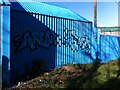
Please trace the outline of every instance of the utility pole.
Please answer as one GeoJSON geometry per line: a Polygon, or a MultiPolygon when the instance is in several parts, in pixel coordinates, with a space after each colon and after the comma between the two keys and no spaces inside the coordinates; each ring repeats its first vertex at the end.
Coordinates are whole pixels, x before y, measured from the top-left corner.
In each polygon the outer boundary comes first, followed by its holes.
{"type": "Polygon", "coordinates": [[[94,27],[97,28],[97,0],[94,0],[94,27]]]}
{"type": "Polygon", "coordinates": [[[97,25],[97,0],[94,0],[94,23],[95,35],[96,40],[97,44],[96,57],[96,61],[99,62],[99,57],[98,59],[99,54],[98,56],[99,52],[99,38],[98,34],[99,36],[97,25]]]}

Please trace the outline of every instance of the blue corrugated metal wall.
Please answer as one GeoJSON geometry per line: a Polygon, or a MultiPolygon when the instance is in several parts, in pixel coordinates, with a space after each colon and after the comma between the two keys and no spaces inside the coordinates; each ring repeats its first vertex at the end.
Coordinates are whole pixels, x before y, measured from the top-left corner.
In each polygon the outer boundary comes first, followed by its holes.
{"type": "Polygon", "coordinates": [[[77,63],[88,63],[92,62],[91,56],[90,53],[91,43],[92,41],[90,37],[92,36],[92,23],[90,22],[80,21],[64,18],[57,17],[45,15],[40,15],[42,14],[24,12],[12,10],[11,13],[11,38],[11,51],[10,49],[11,55],[11,71],[12,79],[10,80],[15,80],[16,77],[20,77],[24,76],[26,72],[25,69],[25,65],[28,64],[28,69],[31,70],[32,66],[34,60],[47,60],[46,69],[47,70],[53,69],[58,66],[61,66],[66,64],[77,63]]]}
{"type": "MultiPolygon", "coordinates": [[[[49,40],[49,35],[56,35],[52,30],[43,24],[45,17],[41,17],[39,18],[44,18],[42,22],[41,22],[33,16],[34,15],[29,13],[11,12],[11,70],[12,78],[20,77],[24,76],[26,72],[25,69],[26,66],[24,65],[28,64],[28,69],[31,70],[32,66],[33,60],[39,60],[43,59],[48,61],[46,68],[48,70],[55,67],[55,54],[56,47],[53,45],[48,46],[49,43],[46,41],[45,43],[44,39],[49,40]]],[[[51,37],[50,41],[51,40],[50,44],[54,43],[53,42],[51,37]]]]}
{"type": "MultiPolygon", "coordinates": [[[[1,33],[2,29],[2,7],[0,5],[0,72],[2,72],[2,39],[1,41],[2,35],[2,31],[1,33]]],[[[0,73],[0,83],[2,83],[2,73],[0,73]]],[[[0,3],[1,5],[1,1],[0,3]]],[[[0,87],[1,87],[1,86],[0,85],[0,87]]]]}
{"type": "MultiPolygon", "coordinates": [[[[4,33],[3,34],[4,41],[3,44],[4,48],[3,49],[3,55],[7,56],[8,60],[10,57],[11,81],[11,82],[15,82],[20,80],[21,79],[25,76],[27,72],[31,70],[33,66],[33,61],[38,60],[45,60],[47,61],[45,67],[46,71],[54,68],[58,66],[62,66],[67,64],[84,63],[82,64],[88,63],[92,63],[90,62],[96,61],[96,52],[98,52],[98,57],[102,62],[106,62],[110,60],[114,60],[115,59],[120,58],[120,49],[119,45],[120,39],[119,37],[109,36],[100,35],[98,31],[100,30],[96,29],[92,29],[92,23],[85,19],[78,16],[79,18],[74,17],[77,16],[71,12],[67,9],[68,13],[69,12],[66,16],[70,14],[70,15],[72,19],[65,18],[56,16],[56,17],[51,15],[53,14],[50,12],[51,16],[49,15],[40,14],[36,12],[37,8],[33,10],[28,4],[29,3],[23,4],[22,2],[20,7],[18,3],[17,2],[15,8],[14,5],[11,8],[11,13],[9,9],[10,8],[5,9],[3,19],[8,21],[7,23],[3,21],[4,26],[3,26],[4,33]],[[32,10],[35,13],[28,13],[32,10]],[[10,19],[10,13],[11,15],[11,22],[10,19]],[[6,12],[10,12],[7,15],[6,12]],[[98,40],[100,42],[97,42],[97,38],[98,40]],[[27,68],[29,70],[26,70],[26,66],[27,68]],[[5,25],[6,25],[8,26],[6,28],[5,25]],[[96,45],[99,44],[99,46],[96,45]],[[78,20],[73,20],[76,19],[78,20]],[[11,28],[10,26],[11,23],[11,28]]],[[[57,10],[54,14],[56,15],[57,10]]],[[[31,2],[32,8],[33,6],[31,2]]],[[[65,12],[61,15],[62,16],[65,12]]],[[[6,59],[6,57],[3,58],[6,59]]]]}
{"type": "Polygon", "coordinates": [[[42,2],[37,1],[29,0],[29,2],[23,2],[20,0],[15,0],[18,2],[11,2],[12,6],[12,9],[21,11],[30,12],[43,14],[48,15],[61,17],[75,19],[75,20],[90,21],[86,19],[70,10],[70,9],[65,8],[56,6],[54,5],[47,4],[42,2]]]}
{"type": "Polygon", "coordinates": [[[9,66],[10,62],[10,6],[2,5],[0,7],[1,12],[0,15],[1,13],[0,18],[1,16],[0,23],[1,21],[0,25],[1,23],[0,31],[1,29],[0,33],[1,31],[0,36],[0,46],[1,44],[0,48],[1,46],[0,53],[0,65],[2,65],[2,74],[1,72],[2,76],[2,82],[8,84],[10,81],[10,77],[9,79],[10,75],[10,66],[9,68],[10,64],[9,66]]]}
{"type": "Polygon", "coordinates": [[[108,62],[110,60],[115,60],[119,58],[120,58],[120,37],[116,36],[104,35],[100,35],[100,46],[99,44],[100,48],[100,52],[99,50],[100,54],[100,59],[101,57],[102,62],[108,62]]]}

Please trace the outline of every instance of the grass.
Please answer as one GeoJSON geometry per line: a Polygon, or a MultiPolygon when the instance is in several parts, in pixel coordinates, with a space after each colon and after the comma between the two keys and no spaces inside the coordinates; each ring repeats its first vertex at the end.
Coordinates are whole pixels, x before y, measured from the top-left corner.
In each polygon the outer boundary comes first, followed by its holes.
{"type": "Polygon", "coordinates": [[[93,69],[94,65],[92,64],[82,65],[86,68],[87,68],[88,71],[84,73],[79,77],[73,78],[68,78],[67,83],[68,83],[67,87],[76,88],[74,87],[85,88],[119,88],[120,82],[120,78],[116,78],[116,77],[118,73],[119,68],[118,67],[118,60],[114,60],[116,61],[112,61],[107,63],[102,64],[98,64],[98,66],[94,68],[93,69]],[[73,84],[74,81],[74,86],[73,84]]]}

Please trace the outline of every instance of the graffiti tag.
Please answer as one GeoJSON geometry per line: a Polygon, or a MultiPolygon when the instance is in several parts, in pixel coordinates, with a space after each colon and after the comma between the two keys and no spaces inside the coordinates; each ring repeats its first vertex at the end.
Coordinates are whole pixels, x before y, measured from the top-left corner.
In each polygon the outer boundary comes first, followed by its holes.
{"type": "Polygon", "coordinates": [[[62,44],[66,45],[64,46],[68,46],[72,49],[70,50],[73,50],[73,52],[77,51],[76,52],[80,49],[80,50],[84,50],[85,52],[89,52],[90,50],[90,41],[88,37],[87,36],[86,34],[84,37],[80,37],[77,35],[75,30],[64,30],[63,37],[62,41],[63,39],[62,43],[63,42],[62,44]]]}
{"type": "Polygon", "coordinates": [[[53,44],[56,45],[57,44],[56,39],[57,41],[57,34],[56,34],[52,31],[43,31],[41,32],[35,31],[31,32],[32,33],[28,32],[20,36],[17,36],[14,40],[15,48],[16,46],[15,51],[17,52],[27,47],[29,47],[31,51],[32,50],[33,50],[38,47],[48,48],[51,47],[49,46],[53,44]]]}
{"type": "Polygon", "coordinates": [[[65,47],[70,47],[71,51],[72,49],[74,53],[75,51],[77,52],[80,48],[80,50],[84,50],[85,52],[89,52],[90,50],[90,41],[88,37],[87,36],[86,34],[84,37],[80,37],[77,35],[76,34],[75,30],[64,30],[63,34],[61,35],[59,35],[54,32],[50,30],[48,31],[42,31],[38,32],[40,31],[27,32],[20,36],[15,37],[14,41],[15,49],[16,52],[20,51],[25,48],[28,47],[31,49],[29,50],[33,50],[37,48],[38,47],[48,48],[52,45],[56,45],[54,46],[58,45],[60,47],[63,45],[67,46],[65,47]]]}

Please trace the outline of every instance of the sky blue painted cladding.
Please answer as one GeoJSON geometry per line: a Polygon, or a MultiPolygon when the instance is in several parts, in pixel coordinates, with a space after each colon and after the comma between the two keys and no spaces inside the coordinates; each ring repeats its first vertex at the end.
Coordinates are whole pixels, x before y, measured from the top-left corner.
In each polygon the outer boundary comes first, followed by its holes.
{"type": "Polygon", "coordinates": [[[10,74],[9,76],[10,72],[10,7],[8,6],[2,6],[2,14],[1,12],[2,16],[2,36],[1,34],[2,38],[2,50],[1,48],[2,56],[2,76],[3,82],[9,83],[10,81],[10,74]]]}
{"type": "Polygon", "coordinates": [[[1,56],[2,52],[2,39],[1,41],[2,37],[2,21],[3,23],[2,18],[2,14],[3,16],[2,12],[3,10],[1,6],[0,7],[0,64],[2,64],[2,54],[1,56]]]}
{"type": "MultiPolygon", "coordinates": [[[[16,74],[16,71],[18,71],[17,73],[18,77],[20,77],[24,76],[26,72],[25,69],[25,65],[28,64],[28,69],[30,70],[32,68],[32,64],[34,60],[48,60],[47,66],[45,66],[45,69],[48,70],[53,69],[55,66],[55,57],[56,47],[53,46],[55,45],[51,45],[48,49],[40,47],[37,43],[35,44],[37,44],[35,48],[31,50],[31,49],[28,45],[29,42],[29,45],[33,43],[31,40],[30,42],[26,40],[28,42],[26,46],[20,50],[16,52],[15,53],[16,46],[15,48],[15,43],[13,43],[16,37],[17,39],[17,36],[21,36],[23,37],[28,34],[29,35],[34,32],[42,32],[49,31],[53,33],[55,33],[46,26],[41,22],[37,19],[31,15],[30,14],[14,12],[11,12],[11,69],[12,75],[16,75],[14,76],[11,77],[13,78],[17,77],[16,74]]],[[[28,37],[29,41],[31,38],[32,37],[28,37]]],[[[23,40],[25,40],[25,38],[20,38],[23,40]]],[[[18,43],[17,41],[16,43],[18,43]]],[[[22,41],[21,43],[23,43],[22,41]]]]}
{"type": "Polygon", "coordinates": [[[3,56],[4,54],[7,58],[8,56],[8,59],[10,59],[10,55],[9,50],[10,52],[10,45],[9,47],[10,41],[10,7],[6,6],[4,6],[3,9],[3,56]],[[7,22],[7,23],[6,24],[6,22],[7,22]]]}
{"type": "Polygon", "coordinates": [[[110,60],[114,60],[120,58],[120,37],[114,36],[105,35],[101,35],[100,38],[100,57],[102,60],[102,62],[108,62],[110,60]]]}
{"type": "MultiPolygon", "coordinates": [[[[2,35],[2,10],[3,10],[1,6],[0,7],[0,68],[2,65],[2,39],[1,41],[2,35]]],[[[0,75],[0,84],[2,81],[2,75],[0,75]]],[[[2,68],[1,67],[0,72],[2,72],[2,68]]]]}
{"type": "Polygon", "coordinates": [[[48,15],[61,17],[74,19],[78,20],[87,21],[85,22],[90,22],[90,21],[81,16],[80,16],[77,14],[66,8],[58,7],[59,6],[50,5],[45,3],[39,2],[19,2],[21,0],[17,0],[19,3],[20,4],[16,3],[12,3],[14,2],[10,3],[12,4],[12,9],[17,10],[29,12],[32,12],[42,14],[48,15]],[[24,8],[21,8],[22,7],[24,8]]]}
{"type": "MultiPolygon", "coordinates": [[[[44,31],[48,31],[53,32],[56,36],[56,34],[59,35],[62,40],[71,36],[66,36],[65,38],[65,32],[72,31],[72,33],[79,37],[80,38],[85,37],[86,34],[90,40],[92,28],[92,23],[88,23],[75,21],[66,19],[49,17],[46,16],[40,15],[38,20],[38,15],[26,13],[21,12],[11,11],[11,39],[10,37],[11,43],[11,51],[10,49],[11,57],[11,69],[12,79],[10,80],[15,80],[15,77],[21,77],[25,75],[25,65],[28,64],[29,70],[32,68],[32,64],[35,59],[44,59],[48,60],[48,64],[46,65],[46,69],[49,70],[55,68],[55,67],[73,63],[90,63],[91,61],[91,59],[88,60],[89,55],[85,57],[85,53],[84,49],[82,52],[76,45],[77,44],[76,41],[71,50],[70,46],[65,47],[65,45],[61,44],[61,42],[59,40],[57,47],[54,44],[52,45],[47,49],[37,46],[38,47],[34,50],[30,50],[30,48],[31,47],[27,46],[19,51],[17,52],[15,52],[16,47],[15,44],[14,40],[17,40],[16,37],[20,36],[24,37],[20,39],[25,40],[24,38],[26,34],[26,33],[30,34],[34,32],[35,31],[40,32],[44,31]],[[78,51],[73,52],[74,49],[77,49],[78,51]],[[47,22],[48,18],[50,20],[47,22]],[[42,20],[40,17],[42,16],[42,20]],[[60,43],[60,47],[59,45],[60,43]],[[81,56],[79,56],[80,54],[81,56]],[[81,59],[82,56],[82,60],[81,59]],[[17,75],[16,73],[17,71],[17,75]],[[68,24],[70,25],[67,25],[68,24]]],[[[75,41],[74,40],[73,37],[71,40],[75,41]]],[[[56,38],[56,40],[58,39],[60,38],[56,38]]],[[[18,41],[15,43],[18,43],[19,39],[18,41]]],[[[28,43],[30,44],[29,41],[28,43]]],[[[29,37],[28,39],[30,39],[29,37]]],[[[33,43],[32,41],[31,43],[33,43]]],[[[70,43],[70,40],[69,41],[70,43]]],[[[21,42],[22,44],[22,41],[21,42]]],[[[63,44],[63,41],[62,42],[63,44]]]]}

